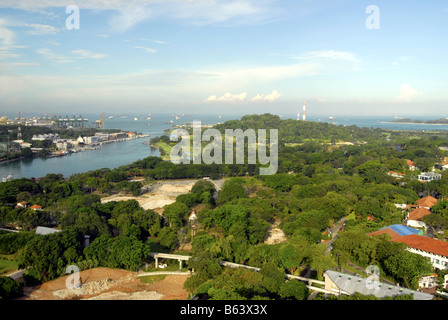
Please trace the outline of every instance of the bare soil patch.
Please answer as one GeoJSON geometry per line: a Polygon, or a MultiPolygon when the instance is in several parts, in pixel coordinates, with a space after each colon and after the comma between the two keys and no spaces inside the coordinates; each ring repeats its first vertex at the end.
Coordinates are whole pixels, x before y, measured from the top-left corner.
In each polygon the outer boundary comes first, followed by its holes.
{"type": "Polygon", "coordinates": [[[113,201],[125,201],[134,199],[138,201],[141,207],[146,210],[151,209],[152,210],[162,208],[166,205],[173,203],[178,195],[189,193],[194,185],[199,180],[169,180],[167,181],[158,181],[150,186],[146,186],[148,190],[146,193],[138,197],[131,196],[120,194],[102,198],[100,202],[105,203],[113,201]]]}
{"type": "Polygon", "coordinates": [[[265,241],[266,244],[273,244],[282,243],[287,241],[287,239],[283,231],[279,228],[280,222],[281,221],[277,219],[270,227],[268,231],[269,233],[268,237],[265,241]]]}
{"type": "Polygon", "coordinates": [[[183,284],[188,276],[186,275],[167,275],[164,280],[148,284],[142,282],[134,272],[124,270],[104,268],[95,268],[80,272],[82,286],[79,288],[67,289],[66,282],[69,275],[44,283],[38,286],[25,288],[26,297],[21,298],[25,300],[78,300],[82,299],[97,300],[185,300],[189,294],[183,289],[183,284]]]}

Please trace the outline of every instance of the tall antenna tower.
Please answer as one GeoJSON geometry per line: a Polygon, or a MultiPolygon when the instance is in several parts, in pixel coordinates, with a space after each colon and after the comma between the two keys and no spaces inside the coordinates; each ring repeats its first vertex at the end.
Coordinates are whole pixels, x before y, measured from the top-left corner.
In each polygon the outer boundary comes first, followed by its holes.
{"type": "Polygon", "coordinates": [[[304,101],[303,106],[303,121],[306,121],[306,101],[304,101]]]}
{"type": "Polygon", "coordinates": [[[300,121],[300,107],[297,114],[297,120],[300,121]]]}

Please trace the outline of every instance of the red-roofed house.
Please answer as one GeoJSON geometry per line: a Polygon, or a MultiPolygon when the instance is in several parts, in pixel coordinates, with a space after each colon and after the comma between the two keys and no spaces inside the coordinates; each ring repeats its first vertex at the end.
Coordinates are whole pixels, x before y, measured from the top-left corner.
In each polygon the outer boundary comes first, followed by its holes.
{"type": "Polygon", "coordinates": [[[391,239],[390,241],[393,241],[407,244],[409,248],[407,249],[411,252],[430,258],[432,265],[433,263],[434,268],[442,270],[448,269],[448,242],[443,241],[422,236],[414,234],[391,239]]]}
{"type": "Polygon", "coordinates": [[[409,212],[407,220],[407,226],[412,227],[423,228],[427,228],[426,222],[425,224],[422,220],[425,216],[427,216],[433,213],[429,210],[423,207],[419,207],[419,208],[413,210],[409,212]]]}
{"type": "Polygon", "coordinates": [[[390,171],[389,170],[388,175],[396,178],[399,179],[406,177],[406,174],[398,172],[390,171]]]}
{"type": "Polygon", "coordinates": [[[195,221],[197,218],[197,216],[194,210],[190,213],[189,217],[189,221],[195,221]]]}
{"type": "Polygon", "coordinates": [[[422,198],[416,202],[419,207],[423,207],[429,209],[438,204],[438,200],[435,198],[431,196],[427,196],[427,197],[422,198]]]}
{"type": "Polygon", "coordinates": [[[43,210],[41,209],[44,207],[34,204],[36,205],[31,206],[30,209],[37,211],[43,210]]]}
{"type": "Polygon", "coordinates": [[[28,203],[25,201],[21,201],[23,202],[20,202],[16,204],[16,208],[24,208],[28,207],[28,203]]]}
{"type": "Polygon", "coordinates": [[[408,167],[409,170],[414,171],[416,170],[416,165],[413,161],[406,159],[406,163],[408,167]]]}

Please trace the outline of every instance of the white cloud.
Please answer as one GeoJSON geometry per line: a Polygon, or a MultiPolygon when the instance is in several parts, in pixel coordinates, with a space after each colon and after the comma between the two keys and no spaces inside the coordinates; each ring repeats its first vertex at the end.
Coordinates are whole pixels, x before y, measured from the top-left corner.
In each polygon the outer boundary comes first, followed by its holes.
{"type": "Polygon", "coordinates": [[[322,51],[312,51],[295,57],[293,58],[302,60],[307,59],[314,59],[312,60],[320,59],[341,60],[355,62],[359,62],[359,61],[353,53],[341,51],[329,50],[326,50],[322,51]]]}
{"type": "MultiPolygon", "coordinates": [[[[249,24],[260,23],[281,17],[284,12],[275,5],[277,1],[269,0],[191,0],[116,0],[112,1],[108,0],[77,0],[75,4],[81,9],[102,10],[109,10],[117,12],[110,20],[110,26],[114,31],[123,32],[134,26],[142,21],[152,17],[163,17],[169,19],[175,19],[182,22],[200,25],[223,23],[228,23],[249,24]]],[[[48,8],[57,8],[66,7],[73,4],[73,0],[2,0],[0,3],[0,8],[10,8],[33,11],[48,8]]]]}
{"type": "Polygon", "coordinates": [[[144,50],[145,51],[149,53],[155,53],[158,51],[155,49],[150,48],[139,46],[135,46],[135,48],[144,50]]]}
{"type": "Polygon", "coordinates": [[[26,24],[26,26],[33,28],[25,33],[32,35],[43,35],[56,34],[58,31],[58,29],[50,25],[38,24],[26,24]]]}
{"type": "Polygon", "coordinates": [[[267,101],[271,102],[275,101],[281,97],[281,95],[277,90],[273,90],[273,92],[269,94],[265,95],[261,94],[257,94],[256,96],[251,99],[251,101],[267,101]]]}
{"type": "Polygon", "coordinates": [[[400,94],[395,100],[395,102],[401,103],[403,102],[408,103],[413,101],[415,97],[421,96],[423,94],[422,93],[417,91],[408,84],[404,84],[402,85],[401,86],[400,94]]]}
{"type": "Polygon", "coordinates": [[[11,30],[7,28],[8,24],[8,22],[4,19],[0,19],[0,44],[5,45],[11,45],[14,43],[15,37],[15,33],[11,30]]]}
{"type": "Polygon", "coordinates": [[[269,94],[265,95],[266,94],[258,94],[252,98],[248,99],[248,94],[245,92],[238,94],[233,94],[229,92],[221,96],[212,95],[203,101],[206,102],[232,102],[251,101],[255,102],[256,101],[265,101],[272,102],[278,99],[281,95],[277,90],[273,90],[273,92],[269,94]]]}
{"type": "Polygon", "coordinates": [[[48,60],[56,61],[58,63],[71,63],[75,62],[68,57],[66,57],[61,55],[55,54],[52,50],[48,49],[44,48],[46,49],[40,49],[36,52],[42,55],[48,60]]]}
{"type": "Polygon", "coordinates": [[[96,53],[91,52],[87,50],[82,49],[78,49],[76,50],[71,50],[72,54],[76,55],[78,59],[83,59],[87,58],[92,59],[98,59],[103,58],[108,56],[106,54],[96,53]]]}
{"type": "Polygon", "coordinates": [[[238,94],[227,93],[222,96],[218,97],[215,95],[209,96],[206,100],[205,98],[205,102],[216,102],[214,101],[223,102],[231,102],[242,101],[246,100],[247,96],[247,93],[245,92],[238,94]]]}

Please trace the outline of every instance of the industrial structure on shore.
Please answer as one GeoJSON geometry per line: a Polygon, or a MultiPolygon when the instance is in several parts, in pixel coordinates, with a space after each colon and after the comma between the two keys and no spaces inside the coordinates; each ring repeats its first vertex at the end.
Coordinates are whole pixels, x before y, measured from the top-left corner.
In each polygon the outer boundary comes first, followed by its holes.
{"type": "MultiPolygon", "coordinates": [[[[303,104],[302,108],[303,116],[302,120],[304,121],[306,121],[306,101],[304,101],[303,104]]],[[[299,121],[301,120],[300,117],[300,107],[299,110],[297,114],[297,120],[299,121]]]]}

